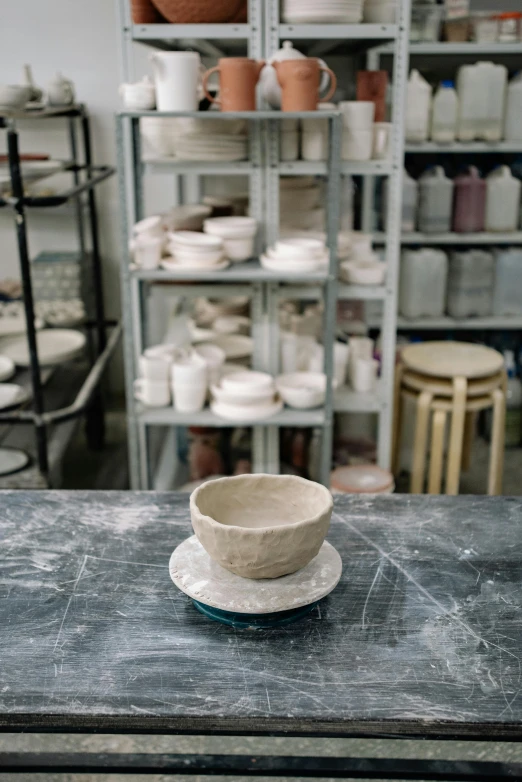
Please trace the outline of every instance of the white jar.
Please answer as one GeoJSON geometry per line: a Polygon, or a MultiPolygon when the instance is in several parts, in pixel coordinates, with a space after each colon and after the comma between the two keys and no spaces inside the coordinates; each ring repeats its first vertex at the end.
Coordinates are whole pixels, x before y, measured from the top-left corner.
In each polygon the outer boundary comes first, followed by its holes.
{"type": "Polygon", "coordinates": [[[442,81],[434,97],[433,102],[431,118],[431,138],[434,142],[441,143],[450,143],[454,141],[456,136],[456,132],[458,111],[458,98],[453,81],[442,81]]]}
{"type": "Polygon", "coordinates": [[[493,314],[500,316],[522,316],[522,248],[509,248],[496,251],[495,283],[493,301],[493,314]]]}
{"type": "Polygon", "coordinates": [[[490,173],[486,179],[487,186],[485,226],[486,231],[499,232],[509,232],[517,229],[519,215],[521,188],[521,182],[512,175],[508,166],[499,166],[490,173]]]}
{"type": "Polygon", "coordinates": [[[405,139],[409,142],[421,142],[426,141],[428,137],[430,110],[431,110],[432,88],[417,70],[413,69],[408,80],[405,131],[405,139]]]}
{"type": "Polygon", "coordinates": [[[473,316],[484,317],[491,314],[492,308],[494,277],[494,259],[491,252],[479,250],[470,250],[461,252],[453,252],[450,257],[448,279],[447,304],[447,311],[450,316],[457,318],[465,318],[473,316]]]}

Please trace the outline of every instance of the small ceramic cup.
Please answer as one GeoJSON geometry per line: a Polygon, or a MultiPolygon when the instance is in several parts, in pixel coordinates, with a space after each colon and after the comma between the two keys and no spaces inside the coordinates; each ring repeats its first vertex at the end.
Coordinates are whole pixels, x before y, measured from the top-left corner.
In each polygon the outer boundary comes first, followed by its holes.
{"type": "Polygon", "coordinates": [[[177,382],[173,382],[172,387],[172,392],[174,408],[179,412],[188,413],[194,413],[203,409],[206,400],[207,392],[207,383],[197,385],[193,384],[184,384],[177,382]]]}
{"type": "MultiPolygon", "coordinates": [[[[333,377],[336,387],[344,386],[346,382],[347,371],[350,354],[350,346],[342,342],[335,342],[333,360],[334,365],[333,370],[333,377]]],[[[309,360],[308,369],[311,372],[317,372],[322,373],[324,370],[324,347],[318,344],[314,349],[309,360]]]]}
{"type": "Polygon", "coordinates": [[[299,135],[297,131],[285,131],[280,134],[280,157],[281,161],[290,162],[296,161],[299,156],[299,135]]]}
{"type": "Polygon", "coordinates": [[[353,363],[353,369],[351,375],[351,383],[354,390],[361,393],[373,391],[376,385],[379,363],[376,359],[356,358],[353,363]]]}
{"type": "Polygon", "coordinates": [[[342,113],[343,123],[343,127],[353,130],[372,130],[372,126],[374,121],[375,107],[373,101],[344,101],[339,103],[339,109],[342,113]]]}
{"type": "Polygon", "coordinates": [[[141,268],[150,270],[158,268],[161,262],[163,243],[163,238],[155,236],[145,235],[141,234],[133,242],[133,248],[134,262],[141,268]]]}
{"type": "Polygon", "coordinates": [[[169,384],[171,361],[165,357],[141,355],[139,361],[140,376],[148,381],[169,384]]]}
{"type": "Polygon", "coordinates": [[[138,378],[134,383],[134,395],[137,400],[150,407],[166,407],[170,402],[170,391],[168,382],[154,382],[145,378],[138,378]]]}
{"type": "Polygon", "coordinates": [[[348,161],[365,161],[370,160],[372,156],[373,140],[373,129],[364,130],[344,128],[342,142],[342,159],[348,161]]]}
{"type": "Polygon", "coordinates": [[[208,385],[208,366],[206,361],[200,356],[192,352],[188,353],[181,353],[174,358],[171,370],[171,377],[173,385],[187,386],[192,384],[196,387],[208,385]]]}
{"type": "Polygon", "coordinates": [[[388,159],[390,152],[390,144],[392,128],[391,123],[385,122],[374,123],[373,128],[373,135],[372,158],[375,159],[388,159]]]}

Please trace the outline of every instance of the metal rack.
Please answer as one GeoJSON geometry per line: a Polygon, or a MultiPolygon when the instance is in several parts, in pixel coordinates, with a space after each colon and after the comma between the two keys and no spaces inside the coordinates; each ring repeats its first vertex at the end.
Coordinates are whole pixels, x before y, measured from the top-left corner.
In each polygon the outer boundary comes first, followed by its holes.
{"type": "MultiPolygon", "coordinates": [[[[250,160],[241,163],[141,162],[139,117],[158,116],[157,112],[122,112],[118,118],[118,146],[121,196],[124,215],[122,237],[124,249],[127,245],[130,226],[143,215],[142,182],[145,173],[163,171],[183,176],[246,173],[250,180],[250,212],[260,222],[259,247],[275,242],[279,231],[279,176],[310,175],[328,177],[327,234],[331,260],[328,271],[298,277],[264,271],[256,261],[234,265],[224,272],[203,274],[194,285],[194,273],[137,270],[131,268],[126,251],[122,260],[123,309],[125,314],[125,353],[131,475],[133,488],[159,487],[157,472],[163,473],[166,459],[161,457],[159,469],[152,475],[147,428],[198,425],[228,427],[234,424],[217,418],[207,409],[193,416],[179,415],[174,409],[146,410],[137,405],[132,394],[138,359],[145,344],[146,295],[152,283],[191,281],[182,287],[183,296],[227,296],[247,293],[251,296],[254,346],[253,366],[276,374],[279,370],[278,303],[281,297],[324,301],[323,337],[326,375],[331,377],[337,299],[378,299],[384,302],[382,377],[375,393],[363,396],[345,388],[334,395],[328,382],[324,410],[303,411],[285,410],[264,422],[253,422],[253,470],[275,472],[279,469],[279,427],[284,426],[320,427],[322,431],[321,481],[329,483],[334,411],[373,412],[379,414],[379,463],[389,466],[399,245],[399,225],[403,145],[401,132],[408,62],[409,0],[402,3],[398,25],[286,25],[279,22],[279,0],[249,0],[249,25],[132,25],[127,0],[119,0],[123,32],[123,68],[125,80],[133,77],[132,48],[133,41],[163,48],[185,48],[189,39],[191,47],[215,56],[235,48],[241,40],[251,57],[270,58],[282,39],[291,38],[305,51],[321,46],[321,53],[339,49],[352,55],[390,41],[394,52],[392,156],[389,161],[347,162],[340,161],[341,119],[337,112],[325,112],[320,115],[330,123],[329,161],[322,163],[297,162],[285,163],[279,160],[279,121],[284,118],[308,116],[263,110],[240,115],[250,123],[250,160]],[[338,284],[336,259],[341,175],[390,177],[390,193],[386,248],[388,268],[387,285],[374,288],[338,284]]],[[[164,113],[160,116],[195,116],[204,120],[204,112],[176,114],[164,113]]],[[[172,441],[167,434],[164,452],[173,455],[172,441]]],[[[211,115],[226,120],[239,115],[211,115]]]]}
{"type": "MultiPolygon", "coordinates": [[[[105,317],[96,204],[94,188],[114,173],[114,168],[107,166],[94,166],[92,161],[89,117],[83,104],[68,107],[4,113],[0,117],[0,128],[6,129],[10,178],[10,195],[0,198],[0,207],[9,207],[14,210],[30,361],[29,372],[33,408],[0,413],[0,424],[32,424],[35,429],[38,473],[44,483],[50,480],[51,467],[49,453],[58,451],[49,440],[49,429],[58,424],[73,420],[85,413],[87,420],[87,438],[92,447],[101,447],[104,435],[104,411],[99,385],[106,367],[119,338],[120,330],[116,328],[108,341],[106,334],[108,323],[105,317]],[[81,325],[93,332],[90,368],[79,387],[75,399],[57,409],[46,410],[47,403],[45,385],[51,373],[41,367],[38,354],[27,223],[27,210],[33,207],[48,208],[59,206],[71,202],[75,207],[81,263],[91,267],[94,317],[81,325]],[[73,185],[49,196],[30,196],[25,193],[19,147],[18,120],[43,120],[56,117],[64,118],[68,124],[71,161],[60,169],[72,175],[73,185]],[[78,155],[78,124],[81,131],[83,162],[78,155]],[[88,216],[87,227],[85,223],[85,210],[88,216]]],[[[61,443],[60,456],[67,443],[61,443]]]]}

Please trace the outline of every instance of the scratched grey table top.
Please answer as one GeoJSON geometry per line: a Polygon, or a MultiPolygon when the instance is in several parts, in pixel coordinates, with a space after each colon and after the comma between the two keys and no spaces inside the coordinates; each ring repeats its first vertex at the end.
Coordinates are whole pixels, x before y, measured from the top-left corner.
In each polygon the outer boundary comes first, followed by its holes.
{"type": "Polygon", "coordinates": [[[187,495],[84,492],[0,492],[0,730],[30,729],[274,733],[329,735],[424,735],[522,738],[522,500],[505,498],[398,496],[337,499],[329,537],[342,556],[345,571],[338,587],[308,618],[284,628],[267,631],[237,631],[204,618],[169,579],[168,563],[171,550],[191,533],[187,495]]]}

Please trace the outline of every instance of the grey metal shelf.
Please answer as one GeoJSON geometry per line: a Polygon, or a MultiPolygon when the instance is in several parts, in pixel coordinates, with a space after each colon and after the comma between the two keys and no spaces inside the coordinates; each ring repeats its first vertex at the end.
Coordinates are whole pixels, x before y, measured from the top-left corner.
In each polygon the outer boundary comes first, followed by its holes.
{"type": "Polygon", "coordinates": [[[233,283],[269,282],[282,283],[323,283],[329,278],[328,269],[312,272],[291,274],[287,272],[273,272],[262,267],[258,261],[253,260],[243,263],[232,263],[228,268],[221,271],[206,271],[196,272],[192,269],[175,271],[169,271],[161,269],[153,270],[131,269],[131,276],[143,281],[158,282],[179,281],[233,283]]]}
{"type": "Polygon", "coordinates": [[[354,24],[331,23],[327,24],[284,24],[279,24],[278,33],[280,39],[305,40],[318,40],[333,39],[339,41],[361,41],[372,42],[382,40],[391,40],[397,37],[399,29],[399,25],[368,24],[370,23],[354,24]]]}
{"type": "MultiPolygon", "coordinates": [[[[341,161],[341,174],[354,176],[358,175],[365,176],[388,176],[394,171],[392,161],[374,160],[368,161],[341,161]]],[[[327,162],[300,161],[292,162],[280,162],[278,166],[280,175],[313,175],[324,176],[327,172],[327,162]]]]}
{"type": "Polygon", "coordinates": [[[370,285],[356,285],[339,283],[337,290],[337,296],[339,300],[385,300],[387,293],[386,286],[370,285]]]}
{"type": "MultiPolygon", "coordinates": [[[[522,42],[513,43],[491,42],[410,42],[409,47],[409,56],[428,55],[477,56],[492,55],[501,56],[518,55],[522,54],[522,42]]],[[[378,52],[381,54],[391,54],[393,51],[392,47],[387,44],[379,47],[378,52]]]]}
{"type": "Polygon", "coordinates": [[[519,316],[499,316],[473,317],[462,319],[458,319],[447,316],[436,318],[426,318],[408,319],[400,316],[397,321],[398,329],[405,331],[414,330],[522,330],[522,315],[519,316]]]}
{"type": "Polygon", "coordinates": [[[406,143],[405,148],[405,154],[425,154],[429,153],[444,154],[469,154],[473,153],[502,154],[515,154],[522,153],[522,142],[505,141],[493,142],[461,142],[457,141],[449,144],[440,144],[429,141],[417,144],[413,143],[406,143]]]}
{"type": "Polygon", "coordinates": [[[179,413],[172,407],[143,409],[137,413],[141,422],[148,425],[169,426],[204,426],[220,428],[247,427],[247,426],[258,427],[286,426],[291,427],[322,427],[325,422],[325,410],[321,408],[310,410],[298,410],[285,408],[271,417],[260,420],[256,419],[246,420],[239,422],[226,419],[218,416],[208,408],[193,414],[179,413]]]}
{"type": "Polygon", "coordinates": [[[185,175],[197,175],[201,176],[210,175],[234,175],[249,174],[254,168],[253,164],[248,160],[242,161],[188,161],[164,158],[143,160],[146,173],[157,174],[164,174],[162,173],[185,175]]]}
{"type": "Polygon", "coordinates": [[[132,25],[131,30],[131,36],[133,41],[141,42],[153,45],[160,43],[185,39],[221,41],[235,40],[247,40],[251,34],[251,28],[249,24],[178,24],[158,23],[160,24],[132,25]]]}
{"type": "MultiPolygon", "coordinates": [[[[482,232],[478,233],[457,233],[453,232],[438,234],[427,234],[419,232],[407,233],[403,233],[401,239],[401,244],[405,246],[412,245],[511,245],[522,244],[522,231],[516,231],[507,233],[482,232]]],[[[373,237],[374,244],[381,245],[385,243],[385,234],[381,233],[376,233],[373,237]]]]}

